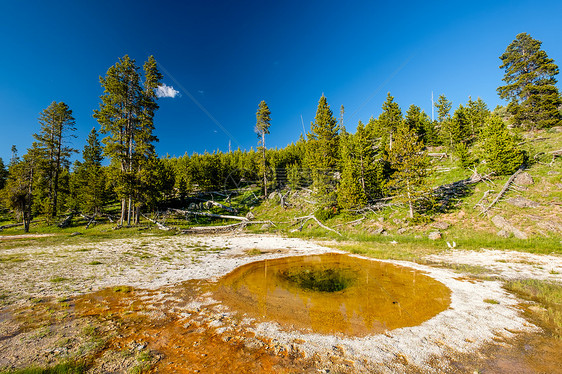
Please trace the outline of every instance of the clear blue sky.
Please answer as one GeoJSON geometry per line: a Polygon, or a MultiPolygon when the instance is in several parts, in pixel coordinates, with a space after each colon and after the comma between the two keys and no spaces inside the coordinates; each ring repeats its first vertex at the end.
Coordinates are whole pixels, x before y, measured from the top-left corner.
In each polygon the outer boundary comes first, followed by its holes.
{"type": "Polygon", "coordinates": [[[307,129],[313,119],[319,98],[323,92],[337,117],[341,104],[345,106],[346,127],[353,132],[358,121],[378,116],[388,91],[392,93],[404,112],[414,103],[431,115],[431,95],[445,94],[457,106],[472,97],[484,99],[491,109],[502,102],[495,92],[503,77],[499,57],[519,32],[526,32],[543,43],[543,48],[558,64],[562,64],[562,1],[405,1],[392,3],[388,1],[188,1],[179,5],[172,1],[1,1],[0,5],[0,156],[8,163],[12,143],[16,145],[21,156],[32,143],[32,133],[39,131],[38,116],[52,101],[64,101],[73,110],[78,130],[73,145],[81,150],[91,127],[100,128],[91,115],[99,105],[102,90],[98,78],[125,53],[136,59],[139,67],[152,53],[165,71],[163,82],[179,91],[182,97],[160,99],[155,122],[158,154],[170,155],[228,149],[229,139],[233,148],[249,149],[256,146],[255,115],[259,102],[265,99],[272,113],[271,133],[267,139],[268,146],[282,147],[298,138],[303,131],[301,116],[307,129]],[[190,95],[206,110],[198,106],[190,95]]]}

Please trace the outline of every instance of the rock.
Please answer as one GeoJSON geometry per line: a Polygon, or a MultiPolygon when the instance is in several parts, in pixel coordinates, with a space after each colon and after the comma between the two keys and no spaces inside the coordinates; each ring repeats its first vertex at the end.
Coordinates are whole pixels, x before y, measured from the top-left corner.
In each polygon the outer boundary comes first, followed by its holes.
{"type": "Polygon", "coordinates": [[[275,191],[273,192],[271,192],[268,197],[268,199],[273,200],[271,199],[275,199],[278,195],[279,194],[275,191]]]}
{"type": "Polygon", "coordinates": [[[394,217],[393,222],[397,225],[401,225],[403,224],[403,220],[395,218],[394,217]]]}
{"type": "Polygon", "coordinates": [[[256,217],[255,216],[252,212],[248,212],[245,217],[247,218],[245,219],[252,220],[256,217]]]}
{"type": "Polygon", "coordinates": [[[514,226],[506,219],[503,216],[499,215],[495,215],[491,220],[494,225],[501,230],[504,230],[508,232],[508,233],[512,233],[516,238],[521,239],[526,239],[528,238],[527,234],[526,234],[518,229],[514,226]]]}
{"type": "Polygon", "coordinates": [[[555,186],[560,190],[562,190],[562,183],[557,183],[555,186]]]}
{"type": "Polygon", "coordinates": [[[450,224],[446,222],[435,222],[431,224],[431,227],[441,230],[445,230],[449,228],[450,226],[450,224]]]}
{"type": "Polygon", "coordinates": [[[510,236],[510,232],[507,231],[503,229],[497,232],[497,236],[504,238],[509,238],[510,236]]]}
{"type": "Polygon", "coordinates": [[[270,223],[266,223],[261,226],[261,230],[269,230],[271,228],[271,224],[270,223]]]}
{"type": "Polygon", "coordinates": [[[74,232],[69,235],[74,236],[82,235],[82,233],[80,232],[74,232]]]}
{"type": "Polygon", "coordinates": [[[399,234],[402,234],[406,232],[408,230],[405,228],[401,228],[397,230],[398,235],[399,234]]]}
{"type": "Polygon", "coordinates": [[[529,208],[527,207],[535,208],[540,206],[540,204],[536,202],[520,196],[512,198],[511,198],[505,201],[509,204],[522,208],[529,208]]]}
{"type": "Polygon", "coordinates": [[[530,185],[534,184],[534,181],[530,174],[526,172],[522,172],[515,178],[514,182],[515,184],[523,186],[530,185]]]}
{"type": "Polygon", "coordinates": [[[438,240],[442,238],[442,236],[440,232],[438,231],[434,231],[429,233],[428,238],[431,240],[438,240]]]}
{"type": "Polygon", "coordinates": [[[377,227],[377,228],[373,230],[373,234],[378,235],[380,235],[384,233],[385,231],[383,227],[377,227]]]}
{"type": "Polygon", "coordinates": [[[546,231],[558,232],[562,233],[562,225],[558,223],[551,221],[542,221],[537,224],[537,225],[542,228],[548,230],[546,231]]]}
{"type": "Polygon", "coordinates": [[[557,175],[561,173],[559,171],[551,170],[552,171],[548,171],[547,174],[548,175],[557,175]]]}

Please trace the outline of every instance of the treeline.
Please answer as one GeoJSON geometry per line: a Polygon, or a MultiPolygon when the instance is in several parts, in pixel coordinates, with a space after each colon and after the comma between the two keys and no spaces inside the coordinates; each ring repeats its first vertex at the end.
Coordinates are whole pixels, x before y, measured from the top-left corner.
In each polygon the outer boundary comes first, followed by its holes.
{"type": "Polygon", "coordinates": [[[501,57],[506,85],[498,88],[499,95],[510,100],[509,105],[491,110],[479,97],[456,107],[442,94],[436,103],[437,119],[433,120],[416,105],[411,105],[404,114],[389,92],[378,117],[357,125],[355,133],[347,132],[343,105],[337,119],[324,96],[320,97],[315,118],[308,133],[283,149],[266,149],[266,135],[270,133],[271,113],[264,100],[259,104],[256,116],[257,149],[186,155],[175,158],[159,158],[155,153],[154,116],[158,108],[156,92],[162,78],[152,55],[144,65],[142,76],[134,60],[125,55],[99,80],[104,91],[94,116],[101,127],[90,132],[80,160],[70,166],[70,157],[76,150],[69,146],[69,139],[74,136],[75,124],[71,109],[64,103],[53,102],[39,117],[40,129],[31,148],[20,158],[14,145],[9,165],[5,166],[0,158],[0,186],[3,204],[28,229],[32,217],[43,216],[51,220],[63,213],[76,212],[90,216],[102,214],[109,203],[118,203],[120,210],[119,225],[135,224],[143,212],[167,204],[185,203],[190,195],[211,192],[223,192],[253,188],[267,198],[269,190],[308,188],[319,210],[330,214],[339,210],[359,210],[381,198],[392,197],[408,206],[410,217],[426,212],[432,208],[432,196],[428,178],[432,172],[430,151],[452,155],[461,167],[470,168],[481,165],[497,174],[510,174],[527,161],[525,153],[518,148],[516,138],[508,128],[530,129],[547,128],[562,124],[562,100],[555,85],[558,68],[540,47],[540,43],[526,34],[519,34],[501,57]],[[108,166],[101,165],[105,157],[111,161],[108,166]]]}

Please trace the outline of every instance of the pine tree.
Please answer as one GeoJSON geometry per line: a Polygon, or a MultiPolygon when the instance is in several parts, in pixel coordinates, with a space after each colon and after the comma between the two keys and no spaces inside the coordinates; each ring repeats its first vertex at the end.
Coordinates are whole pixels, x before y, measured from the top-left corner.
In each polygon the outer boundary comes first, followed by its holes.
{"type": "Polygon", "coordinates": [[[262,161],[261,166],[263,178],[264,197],[267,198],[267,177],[266,152],[265,135],[270,133],[269,130],[271,119],[271,113],[265,101],[263,99],[259,104],[258,109],[256,113],[256,125],[255,130],[258,136],[259,141],[258,145],[260,148],[262,155],[262,161]]]}
{"type": "Polygon", "coordinates": [[[13,210],[16,216],[16,220],[22,220],[25,233],[29,232],[30,224],[33,216],[35,196],[34,195],[34,190],[37,186],[37,175],[38,165],[41,160],[42,154],[38,143],[34,142],[28,153],[24,155],[22,159],[18,158],[17,155],[13,155],[9,168],[9,174],[2,196],[7,207],[13,210]]]}
{"type": "Polygon", "coordinates": [[[307,135],[308,141],[306,154],[307,163],[312,171],[313,181],[313,185],[316,191],[316,195],[320,205],[325,207],[335,205],[337,198],[335,192],[336,188],[335,173],[337,170],[339,159],[338,151],[339,133],[338,135],[339,127],[336,119],[335,119],[324,95],[323,94],[319,101],[314,123],[311,124],[311,130],[307,135]]]}
{"type": "Polygon", "coordinates": [[[503,80],[507,85],[498,87],[497,91],[502,99],[509,100],[508,111],[512,114],[515,125],[531,128],[546,128],[562,124],[562,115],[559,108],[562,104],[562,99],[558,90],[555,85],[557,82],[555,78],[559,71],[558,67],[550,57],[541,48],[542,42],[534,39],[527,33],[519,33],[500,58],[503,64],[499,67],[505,71],[503,80]]]}
{"type": "Polygon", "coordinates": [[[87,139],[87,143],[84,147],[82,154],[83,158],[83,163],[77,162],[74,169],[74,192],[78,204],[78,208],[86,213],[90,213],[94,215],[100,213],[101,209],[106,201],[105,174],[102,167],[103,154],[103,150],[96,131],[93,127],[87,139]]]}
{"type": "Polygon", "coordinates": [[[339,207],[345,209],[349,209],[358,208],[364,206],[366,202],[365,190],[360,177],[361,172],[360,161],[357,157],[357,145],[355,144],[353,135],[346,132],[343,127],[340,136],[341,173],[341,180],[338,188],[337,199],[339,207]]]}
{"type": "Polygon", "coordinates": [[[396,196],[396,200],[404,202],[409,206],[409,217],[413,219],[415,211],[420,211],[421,201],[428,197],[427,179],[429,172],[429,159],[423,145],[414,131],[405,125],[400,125],[397,130],[394,143],[392,149],[388,148],[387,153],[388,161],[394,171],[388,183],[388,187],[396,196]]]}
{"type": "Polygon", "coordinates": [[[1,191],[4,187],[5,186],[8,175],[8,171],[5,166],[3,161],[1,157],[0,159],[0,189],[1,191]]]}
{"type": "Polygon", "coordinates": [[[383,171],[383,166],[380,153],[376,145],[376,141],[360,120],[355,134],[353,137],[355,148],[355,152],[359,169],[359,180],[363,193],[367,199],[374,199],[383,195],[384,186],[383,171]]]}
{"type": "Polygon", "coordinates": [[[442,123],[446,120],[450,118],[450,111],[452,107],[452,102],[448,100],[444,94],[441,94],[438,99],[439,100],[435,103],[435,107],[438,111],[438,120],[437,118],[438,123],[442,123]]]}
{"type": "Polygon", "coordinates": [[[452,107],[452,102],[448,100],[444,94],[441,94],[435,104],[438,114],[437,125],[437,132],[442,142],[450,145],[448,136],[447,138],[446,130],[449,125],[451,118],[450,112],[452,107]]]}
{"type": "Polygon", "coordinates": [[[505,123],[498,116],[490,116],[483,130],[482,137],[484,142],[483,145],[484,156],[487,165],[490,169],[500,175],[504,175],[512,173],[525,162],[525,155],[517,146],[515,139],[509,132],[505,123]]]}
{"type": "Polygon", "coordinates": [[[144,82],[141,84],[141,78],[134,60],[125,55],[115,65],[110,67],[105,77],[100,77],[100,82],[105,91],[101,97],[100,110],[94,110],[94,116],[101,126],[100,132],[109,135],[103,139],[105,145],[104,154],[110,158],[115,167],[113,175],[117,193],[121,201],[121,213],[120,224],[124,224],[125,220],[129,226],[132,220],[138,220],[138,215],[134,215],[133,209],[135,204],[134,197],[140,195],[140,174],[147,164],[149,159],[155,156],[154,143],[158,139],[153,135],[154,125],[153,121],[155,112],[158,108],[155,91],[158,86],[162,76],[158,71],[154,57],[150,56],[148,60],[144,65],[144,82]]]}
{"type": "Polygon", "coordinates": [[[394,101],[394,97],[388,92],[386,101],[382,104],[382,112],[379,116],[377,121],[378,133],[382,135],[384,145],[388,144],[389,149],[391,149],[393,145],[393,139],[395,131],[401,126],[403,119],[402,112],[398,104],[394,101]]]}
{"type": "Polygon", "coordinates": [[[461,104],[454,113],[453,117],[444,121],[441,128],[442,136],[449,148],[453,150],[458,143],[467,141],[468,132],[469,128],[469,120],[468,120],[465,108],[461,104]]]}
{"type": "Polygon", "coordinates": [[[46,192],[48,203],[45,207],[47,213],[52,217],[56,217],[59,205],[60,176],[64,170],[68,170],[70,162],[69,159],[71,154],[77,150],[67,145],[68,137],[76,137],[72,132],[76,130],[75,125],[75,120],[69,107],[64,102],[54,102],[40,114],[39,121],[41,128],[39,134],[34,134],[34,138],[37,140],[38,144],[37,148],[43,162],[38,170],[45,182],[46,192]]]}
{"type": "Polygon", "coordinates": [[[433,135],[433,131],[431,129],[431,121],[425,112],[421,110],[421,108],[413,104],[409,108],[406,114],[405,118],[405,122],[407,126],[415,131],[418,136],[427,144],[428,142],[428,138],[433,135]]]}
{"type": "Polygon", "coordinates": [[[473,101],[470,96],[466,109],[466,113],[469,123],[470,132],[473,142],[478,138],[479,134],[487,119],[491,114],[488,108],[486,103],[480,98],[475,101],[473,101]]]}

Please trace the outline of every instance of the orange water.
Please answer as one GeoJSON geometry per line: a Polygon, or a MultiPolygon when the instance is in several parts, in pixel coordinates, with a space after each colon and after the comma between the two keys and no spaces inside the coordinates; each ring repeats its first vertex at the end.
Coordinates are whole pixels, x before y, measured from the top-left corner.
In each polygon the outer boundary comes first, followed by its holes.
{"type": "Polygon", "coordinates": [[[340,254],[325,254],[312,256],[292,257],[254,262],[238,268],[221,279],[213,296],[232,309],[262,321],[273,321],[288,329],[326,334],[341,334],[351,336],[361,336],[419,324],[448,308],[450,301],[450,291],[445,285],[417,270],[378,261],[373,261],[340,254]],[[325,273],[329,270],[340,274],[350,284],[341,291],[331,292],[323,292],[301,287],[298,283],[288,280],[285,274],[289,271],[293,273],[300,270],[304,273],[308,272],[325,273]]]}

